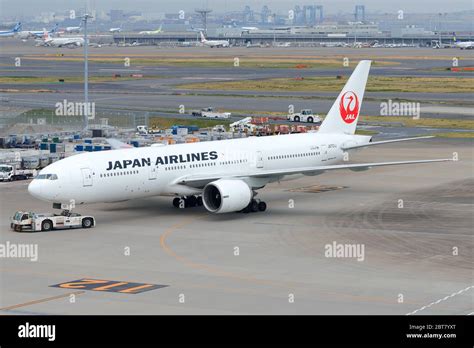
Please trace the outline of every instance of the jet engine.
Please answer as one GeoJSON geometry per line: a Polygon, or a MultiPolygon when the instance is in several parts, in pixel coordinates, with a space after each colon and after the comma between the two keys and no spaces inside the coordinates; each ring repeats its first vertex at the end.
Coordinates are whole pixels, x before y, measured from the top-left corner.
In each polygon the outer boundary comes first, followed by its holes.
{"type": "Polygon", "coordinates": [[[252,199],[253,195],[251,188],[244,181],[236,179],[221,179],[209,183],[204,188],[202,196],[204,205],[207,210],[212,213],[224,213],[240,211],[248,206],[252,199]]]}

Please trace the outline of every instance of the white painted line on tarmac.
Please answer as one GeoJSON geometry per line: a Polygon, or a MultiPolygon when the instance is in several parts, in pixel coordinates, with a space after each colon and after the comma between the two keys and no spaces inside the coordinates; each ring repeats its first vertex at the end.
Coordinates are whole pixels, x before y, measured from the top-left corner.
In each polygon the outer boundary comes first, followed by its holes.
{"type": "MultiPolygon", "coordinates": [[[[414,311],[406,314],[407,315],[411,315],[428,308],[436,304],[438,304],[451,298],[457,295],[459,295],[469,290],[474,288],[474,285],[472,285],[468,287],[457,292],[452,293],[451,295],[448,295],[443,298],[433,302],[414,311]]],[[[468,314],[469,315],[473,313],[468,314]]]]}

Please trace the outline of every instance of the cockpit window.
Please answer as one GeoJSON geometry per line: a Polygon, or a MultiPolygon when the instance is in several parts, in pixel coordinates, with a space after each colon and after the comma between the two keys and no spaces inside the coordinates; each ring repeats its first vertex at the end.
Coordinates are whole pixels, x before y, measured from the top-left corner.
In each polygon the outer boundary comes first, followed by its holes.
{"type": "Polygon", "coordinates": [[[58,178],[59,177],[55,174],[41,174],[35,177],[37,178],[34,179],[38,179],[57,180],[58,178]]]}

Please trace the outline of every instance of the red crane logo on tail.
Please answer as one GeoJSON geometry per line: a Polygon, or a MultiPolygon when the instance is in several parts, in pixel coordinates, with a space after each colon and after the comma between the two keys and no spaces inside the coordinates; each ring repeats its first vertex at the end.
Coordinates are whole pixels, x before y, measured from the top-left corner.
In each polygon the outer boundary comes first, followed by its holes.
{"type": "Polygon", "coordinates": [[[345,123],[350,124],[354,122],[357,118],[359,113],[359,101],[357,96],[353,91],[348,91],[343,94],[340,100],[339,108],[341,117],[345,123]]]}

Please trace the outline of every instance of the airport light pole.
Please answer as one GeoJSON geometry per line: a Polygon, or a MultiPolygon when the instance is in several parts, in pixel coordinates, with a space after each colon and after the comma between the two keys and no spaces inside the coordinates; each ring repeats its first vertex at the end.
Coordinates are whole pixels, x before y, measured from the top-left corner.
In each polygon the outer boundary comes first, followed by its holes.
{"type": "Polygon", "coordinates": [[[88,118],[89,107],[88,84],[88,34],[87,29],[88,19],[93,17],[87,13],[81,18],[84,22],[84,98],[85,104],[84,111],[84,131],[88,131],[88,118]]]}

